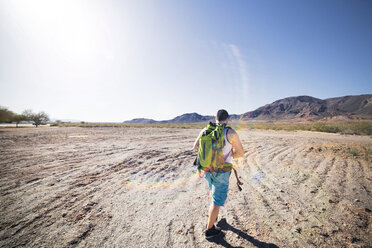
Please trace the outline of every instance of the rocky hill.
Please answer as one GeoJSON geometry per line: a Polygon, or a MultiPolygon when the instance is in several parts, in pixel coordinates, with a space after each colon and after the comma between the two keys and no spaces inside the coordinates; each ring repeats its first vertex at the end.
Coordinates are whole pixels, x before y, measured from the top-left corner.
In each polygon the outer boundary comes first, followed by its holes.
{"type": "Polygon", "coordinates": [[[370,93],[369,95],[349,96],[325,99],[324,100],[308,96],[301,96],[285,98],[266,105],[255,110],[245,113],[241,116],[241,120],[275,120],[298,119],[317,119],[330,118],[340,116],[351,119],[365,117],[372,117],[372,96],[370,93]]]}
{"type": "Polygon", "coordinates": [[[349,96],[333,98],[326,99],[328,108],[330,112],[343,114],[347,114],[348,113],[362,117],[371,117],[372,115],[372,94],[367,94],[369,95],[349,96]]]}

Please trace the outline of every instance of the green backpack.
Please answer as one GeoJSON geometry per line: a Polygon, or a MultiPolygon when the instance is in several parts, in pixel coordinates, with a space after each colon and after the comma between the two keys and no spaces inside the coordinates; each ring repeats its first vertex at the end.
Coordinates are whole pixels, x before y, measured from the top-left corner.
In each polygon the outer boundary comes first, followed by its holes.
{"type": "Polygon", "coordinates": [[[229,156],[232,151],[224,157],[222,150],[225,145],[225,140],[224,136],[225,132],[225,128],[231,128],[224,125],[220,125],[210,122],[200,138],[199,143],[197,162],[199,172],[202,170],[211,172],[220,171],[231,171],[232,167],[232,163],[224,163],[229,156]]]}

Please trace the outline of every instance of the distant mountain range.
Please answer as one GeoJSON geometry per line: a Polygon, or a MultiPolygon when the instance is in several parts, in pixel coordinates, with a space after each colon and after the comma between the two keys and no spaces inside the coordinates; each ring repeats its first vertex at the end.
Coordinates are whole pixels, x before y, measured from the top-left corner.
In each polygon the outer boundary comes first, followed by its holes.
{"type": "MultiPolygon", "coordinates": [[[[289,120],[293,119],[314,120],[338,118],[345,119],[355,119],[372,118],[372,94],[365,94],[367,95],[348,96],[324,99],[324,100],[308,96],[304,96],[290,97],[278,100],[270,104],[261,107],[255,110],[238,115],[234,114],[229,116],[232,119],[239,119],[243,121],[256,120],[289,120]]],[[[176,117],[170,120],[158,121],[151,119],[139,118],[128,121],[124,121],[124,123],[136,124],[167,123],[206,123],[210,121],[214,121],[214,116],[203,116],[196,113],[188,113],[176,117]]]]}
{"type": "Polygon", "coordinates": [[[140,118],[133,119],[129,121],[125,121],[122,123],[133,124],[144,124],[163,123],[196,123],[213,121],[214,120],[214,116],[203,116],[196,113],[188,113],[176,117],[170,120],[156,121],[152,119],[140,118]]]}
{"type": "Polygon", "coordinates": [[[51,117],[50,122],[56,122],[58,121],[63,122],[67,122],[76,123],[81,122],[80,120],[72,119],[60,119],[52,118],[51,117]]]}

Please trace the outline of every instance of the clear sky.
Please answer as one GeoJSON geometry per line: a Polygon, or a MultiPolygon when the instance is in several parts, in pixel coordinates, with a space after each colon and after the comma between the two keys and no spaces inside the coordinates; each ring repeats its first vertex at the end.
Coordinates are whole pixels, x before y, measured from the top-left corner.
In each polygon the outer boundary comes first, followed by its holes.
{"type": "Polygon", "coordinates": [[[372,1],[351,0],[291,1],[278,0],[212,1],[135,0],[131,1],[95,0],[0,0],[0,105],[18,113],[26,109],[48,112],[51,118],[87,121],[121,121],[141,117],[160,120],[169,119],[184,113],[195,112],[212,115],[220,108],[226,108],[231,113],[240,114],[285,97],[303,95],[324,98],[372,93],[372,1]]]}

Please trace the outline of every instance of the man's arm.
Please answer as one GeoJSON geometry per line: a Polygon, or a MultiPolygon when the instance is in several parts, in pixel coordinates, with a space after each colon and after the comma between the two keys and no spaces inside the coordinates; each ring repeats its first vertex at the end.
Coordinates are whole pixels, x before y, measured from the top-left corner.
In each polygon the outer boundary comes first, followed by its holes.
{"type": "Polygon", "coordinates": [[[242,146],[241,142],[238,135],[235,130],[231,128],[231,129],[228,130],[227,136],[228,140],[232,145],[233,149],[233,154],[231,155],[235,158],[243,157],[244,155],[244,150],[242,146]]]}
{"type": "Polygon", "coordinates": [[[203,129],[200,133],[198,137],[197,138],[194,143],[193,150],[198,151],[199,142],[200,138],[202,135],[205,129],[203,129]]]}

